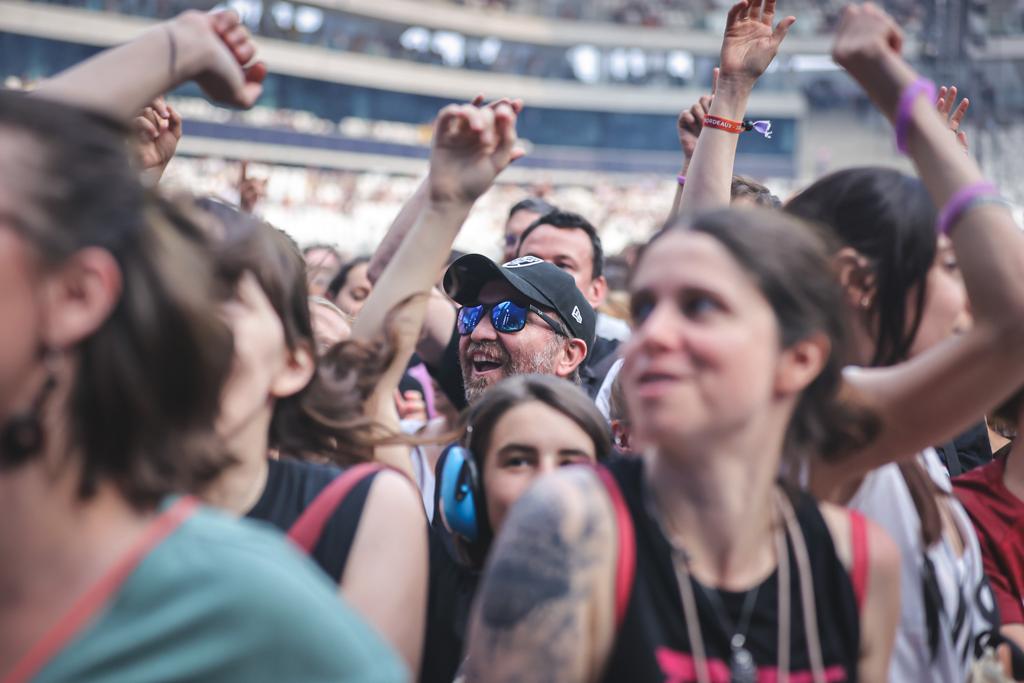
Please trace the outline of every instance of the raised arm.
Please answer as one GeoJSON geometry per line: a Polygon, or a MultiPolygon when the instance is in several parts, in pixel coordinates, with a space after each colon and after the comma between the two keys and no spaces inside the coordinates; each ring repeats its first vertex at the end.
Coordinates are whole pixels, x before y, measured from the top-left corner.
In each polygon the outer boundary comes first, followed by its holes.
{"type": "Polygon", "coordinates": [[[173,19],[159,24],[128,43],[102,52],[45,81],[33,92],[33,96],[48,98],[98,112],[114,119],[127,122],[155,99],[186,81],[195,80],[212,100],[237,107],[251,107],[260,95],[267,67],[261,62],[254,61],[256,46],[234,11],[223,11],[206,14],[196,11],[187,11],[173,19]]]}
{"type": "MultiPolygon", "coordinates": [[[[373,340],[387,335],[397,346],[391,365],[366,406],[367,414],[389,427],[397,426],[393,395],[419,339],[433,285],[447,258],[453,242],[475,201],[490,187],[497,175],[523,152],[518,146],[515,127],[517,112],[509,105],[481,109],[471,105],[452,105],[442,110],[436,122],[429,174],[422,197],[423,207],[372,291],[354,325],[353,339],[373,340]]],[[[378,455],[406,472],[412,471],[407,457],[386,446],[378,455]]]]}
{"type": "MultiPolygon", "coordinates": [[[[721,52],[720,72],[708,115],[731,121],[743,122],[750,94],[755,83],[771,63],[795,18],[790,16],[775,24],[776,0],[745,0],[734,5],[729,11],[721,52]]],[[[730,190],[739,135],[705,125],[697,141],[686,176],[687,180],[680,199],[680,211],[690,213],[730,206],[730,190]]]]}
{"type": "Polygon", "coordinates": [[[416,294],[429,292],[445,264],[453,242],[474,203],[491,185],[498,174],[523,153],[517,145],[515,126],[517,115],[511,106],[504,105],[494,108],[477,108],[471,105],[450,105],[441,111],[436,122],[430,168],[422,210],[378,281],[356,321],[353,331],[353,338],[372,339],[383,333],[387,313],[397,304],[416,294]]]}
{"type": "MultiPolygon", "coordinates": [[[[368,265],[367,276],[372,283],[376,283],[421,214],[428,204],[430,188],[430,178],[428,177],[422,181],[413,195],[402,207],[375,251],[368,265]]],[[[486,106],[492,109],[504,104],[510,106],[517,115],[522,110],[523,102],[517,99],[502,98],[486,106]]],[[[472,101],[472,106],[481,107],[485,99],[481,94],[472,101]]]]}
{"type": "MultiPolygon", "coordinates": [[[[683,110],[677,118],[677,132],[683,157],[681,166],[680,177],[684,177],[688,170],[703,124],[704,118],[708,114],[717,84],[719,68],[715,67],[713,71],[712,89],[710,94],[702,96],[688,109],[683,110]]],[[[670,223],[679,213],[683,187],[681,182],[676,184],[674,200],[666,223],[670,223]]]]}
{"type": "MultiPolygon", "coordinates": [[[[887,462],[912,456],[923,448],[952,439],[1024,383],[1024,237],[1005,207],[989,202],[970,204],[953,224],[950,235],[968,293],[975,323],[968,333],[957,336],[895,367],[864,369],[848,374],[846,388],[851,398],[872,408],[882,420],[881,433],[869,447],[816,470],[813,480],[815,490],[822,496],[887,462]]],[[[881,112],[896,121],[901,94],[919,77],[900,55],[902,39],[898,26],[881,10],[871,4],[846,7],[833,55],[864,88],[881,112]]],[[[908,152],[937,207],[947,207],[955,194],[984,180],[978,166],[961,150],[946,121],[927,97],[919,96],[908,109],[908,152]]]]}
{"type": "Polygon", "coordinates": [[[542,478],[513,506],[492,551],[471,621],[464,674],[466,682],[508,683],[527,680],[578,683],[597,680],[609,654],[614,635],[614,596],[616,545],[614,519],[606,492],[591,469],[570,467],[542,478]]]}

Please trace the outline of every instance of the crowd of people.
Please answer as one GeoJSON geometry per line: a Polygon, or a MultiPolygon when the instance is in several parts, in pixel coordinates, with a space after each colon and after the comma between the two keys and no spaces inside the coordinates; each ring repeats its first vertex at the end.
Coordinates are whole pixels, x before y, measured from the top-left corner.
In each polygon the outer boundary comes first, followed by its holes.
{"type": "Polygon", "coordinates": [[[372,681],[985,682],[1024,680],[1024,398],[1024,237],[1001,193],[972,159],[962,125],[971,103],[919,76],[901,55],[903,35],[895,19],[871,3],[845,7],[832,54],[888,120],[917,175],[876,167],[845,169],[820,178],[783,203],[764,186],[733,174],[738,138],[756,128],[743,120],[749,96],[797,19],[777,13],[775,0],[742,0],[728,9],[714,91],[679,115],[678,133],[684,160],[661,228],[617,257],[605,256],[605,215],[580,213],[548,196],[503,197],[501,260],[452,247],[503,171],[527,153],[515,130],[526,103],[512,96],[445,106],[434,121],[428,174],[408,190],[388,229],[368,255],[349,259],[332,244],[299,245],[260,215],[261,179],[239,169],[237,199],[172,192],[162,179],[182,134],[182,114],[162,96],[192,81],[213,101],[248,109],[259,99],[266,70],[251,34],[233,11],[187,12],[42,82],[30,93],[0,91],[0,315],[8,325],[0,357],[0,681],[372,681]]]}

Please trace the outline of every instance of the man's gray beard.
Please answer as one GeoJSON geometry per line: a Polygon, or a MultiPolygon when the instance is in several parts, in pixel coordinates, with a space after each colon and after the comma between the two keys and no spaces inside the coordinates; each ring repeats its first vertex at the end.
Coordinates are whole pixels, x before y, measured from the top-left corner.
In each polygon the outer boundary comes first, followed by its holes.
{"type": "Polygon", "coordinates": [[[502,347],[496,342],[489,342],[467,347],[467,359],[463,359],[461,363],[466,397],[468,403],[473,403],[485,393],[495,383],[482,378],[469,379],[472,375],[472,362],[468,360],[470,351],[493,344],[497,346],[504,359],[503,368],[503,378],[527,374],[541,374],[554,375],[558,354],[562,352],[563,339],[553,334],[550,342],[533,353],[519,358],[514,358],[502,347]]]}

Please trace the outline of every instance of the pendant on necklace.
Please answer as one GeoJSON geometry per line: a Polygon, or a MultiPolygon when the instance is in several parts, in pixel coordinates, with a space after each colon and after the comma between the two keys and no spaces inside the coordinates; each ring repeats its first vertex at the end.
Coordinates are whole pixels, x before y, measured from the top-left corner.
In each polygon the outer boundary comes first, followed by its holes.
{"type": "Polygon", "coordinates": [[[741,634],[735,634],[731,640],[730,675],[731,683],[757,683],[757,669],[752,655],[745,647],[745,637],[741,634]]]}

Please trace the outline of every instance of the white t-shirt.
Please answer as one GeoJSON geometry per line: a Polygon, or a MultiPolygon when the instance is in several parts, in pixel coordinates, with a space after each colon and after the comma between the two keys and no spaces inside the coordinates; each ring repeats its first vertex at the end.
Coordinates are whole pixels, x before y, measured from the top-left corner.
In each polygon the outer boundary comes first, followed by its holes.
{"type": "MultiPolygon", "coordinates": [[[[942,682],[959,683],[966,680],[973,662],[987,643],[996,621],[994,597],[984,575],[979,545],[971,522],[964,509],[952,495],[947,499],[964,544],[963,556],[958,557],[947,539],[943,538],[926,551],[933,565],[937,586],[942,598],[937,649],[933,660],[929,640],[924,593],[924,550],[919,516],[898,465],[890,464],[869,473],[848,505],[864,514],[887,531],[901,550],[901,618],[894,647],[889,679],[891,683],[942,682]]],[[[952,491],[948,474],[934,449],[929,448],[916,456],[937,486],[948,493],[952,491]]]]}
{"type": "MultiPolygon", "coordinates": [[[[417,483],[428,519],[432,521],[434,509],[435,473],[423,450],[418,445],[411,448],[410,456],[417,483]]],[[[425,424],[421,420],[401,420],[401,431],[406,434],[416,434],[425,424]]]]}
{"type": "Polygon", "coordinates": [[[614,362],[608,371],[595,399],[595,405],[606,420],[610,421],[610,397],[612,386],[622,367],[624,360],[620,358],[614,362]]]}

